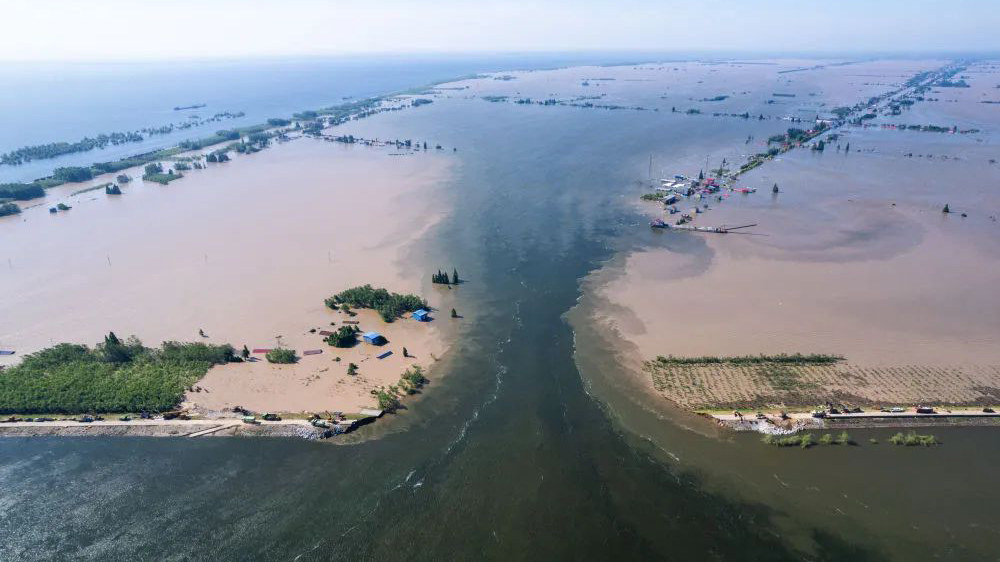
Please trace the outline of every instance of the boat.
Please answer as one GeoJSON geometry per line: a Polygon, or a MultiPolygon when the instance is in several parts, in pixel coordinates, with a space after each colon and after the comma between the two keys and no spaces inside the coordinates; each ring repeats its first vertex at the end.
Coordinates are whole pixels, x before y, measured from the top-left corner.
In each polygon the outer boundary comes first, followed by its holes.
{"type": "Polygon", "coordinates": [[[661,219],[656,219],[650,222],[650,227],[654,228],[665,229],[669,229],[671,226],[661,219]]]}
{"type": "Polygon", "coordinates": [[[242,422],[246,424],[258,424],[261,423],[257,420],[255,416],[243,416],[242,418],[242,422]]]}

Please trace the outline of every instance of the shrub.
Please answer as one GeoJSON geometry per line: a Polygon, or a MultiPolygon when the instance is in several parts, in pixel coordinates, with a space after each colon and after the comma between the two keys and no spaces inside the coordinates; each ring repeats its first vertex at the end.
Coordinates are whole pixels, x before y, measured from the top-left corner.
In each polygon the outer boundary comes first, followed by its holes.
{"type": "Polygon", "coordinates": [[[356,331],[352,327],[344,325],[339,328],[335,333],[328,336],[325,340],[329,345],[340,348],[346,348],[354,346],[357,342],[356,331]]]}
{"type": "Polygon", "coordinates": [[[18,214],[22,211],[19,206],[13,203],[4,203],[0,205],[0,217],[18,214]]]}
{"type": "Polygon", "coordinates": [[[45,191],[41,186],[33,183],[29,184],[19,183],[9,183],[7,184],[0,184],[0,199],[10,199],[22,201],[45,196],[45,191]]]}
{"type": "Polygon", "coordinates": [[[413,367],[406,369],[401,377],[399,385],[406,390],[408,394],[413,394],[425,384],[427,380],[423,373],[422,367],[415,365],[413,367]]]}
{"type": "Polygon", "coordinates": [[[278,364],[292,364],[297,362],[298,358],[293,350],[285,348],[276,348],[266,353],[265,357],[268,362],[278,364]]]}
{"type": "Polygon", "coordinates": [[[380,390],[377,394],[377,401],[379,409],[389,412],[393,412],[398,409],[401,405],[397,396],[396,395],[385,390],[380,390]]]}

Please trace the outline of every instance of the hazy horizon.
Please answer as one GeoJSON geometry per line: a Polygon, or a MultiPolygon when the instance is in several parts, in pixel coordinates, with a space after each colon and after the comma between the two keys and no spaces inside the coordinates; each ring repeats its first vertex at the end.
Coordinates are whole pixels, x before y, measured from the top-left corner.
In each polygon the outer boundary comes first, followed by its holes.
{"type": "Polygon", "coordinates": [[[64,61],[211,60],[239,58],[362,55],[556,54],[578,52],[663,54],[678,53],[720,57],[752,54],[793,56],[987,54],[1000,51],[1000,39],[991,31],[1000,25],[1000,12],[985,0],[956,0],[943,10],[937,2],[891,0],[875,3],[852,0],[809,6],[787,0],[746,3],[729,0],[693,5],[676,1],[628,0],[614,2],[556,0],[540,6],[523,0],[466,2],[443,0],[419,5],[393,0],[369,6],[314,0],[289,0],[279,3],[262,0],[219,0],[210,4],[189,0],[160,4],[114,0],[34,2],[11,0],[0,23],[0,62],[64,61]]]}

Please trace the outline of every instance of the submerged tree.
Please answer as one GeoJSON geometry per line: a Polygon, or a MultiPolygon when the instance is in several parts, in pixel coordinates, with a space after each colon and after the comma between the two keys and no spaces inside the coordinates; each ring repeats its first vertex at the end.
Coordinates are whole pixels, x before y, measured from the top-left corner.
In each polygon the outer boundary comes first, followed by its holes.
{"type": "Polygon", "coordinates": [[[265,356],[268,362],[278,364],[291,364],[297,362],[298,358],[293,350],[279,347],[267,352],[265,356]]]}

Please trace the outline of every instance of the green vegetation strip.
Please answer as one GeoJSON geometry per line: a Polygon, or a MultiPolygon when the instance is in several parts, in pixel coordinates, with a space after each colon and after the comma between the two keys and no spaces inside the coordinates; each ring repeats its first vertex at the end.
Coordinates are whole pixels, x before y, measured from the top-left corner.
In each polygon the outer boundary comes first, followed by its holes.
{"type": "Polygon", "coordinates": [[[814,439],[813,435],[808,433],[788,436],[766,435],[761,439],[763,443],[780,447],[792,447],[809,448],[815,445],[850,445],[855,444],[845,430],[836,437],[830,434],[825,434],[817,440],[814,439]]]}
{"type": "Polygon", "coordinates": [[[109,183],[111,182],[106,183],[72,192],[70,196],[78,195],[84,193],[92,191],[104,189],[113,184],[109,183]]]}
{"type": "Polygon", "coordinates": [[[214,365],[235,360],[233,347],[215,344],[166,342],[158,349],[145,348],[134,336],[122,342],[111,332],[102,343],[93,348],[83,345],[63,343],[26,356],[20,364],[0,370],[0,415],[28,412],[58,414],[166,411],[173,409],[181,402],[185,389],[201,378],[214,365]]]}
{"type": "Polygon", "coordinates": [[[711,356],[691,357],[658,356],[655,361],[662,365],[694,365],[717,364],[740,365],[777,364],[810,365],[824,365],[837,363],[843,361],[845,357],[822,354],[796,354],[757,355],[722,357],[711,356]]]}
{"type": "Polygon", "coordinates": [[[909,431],[907,434],[897,433],[888,439],[893,445],[908,446],[930,446],[940,444],[933,435],[921,435],[917,434],[913,431],[909,431]]]}

